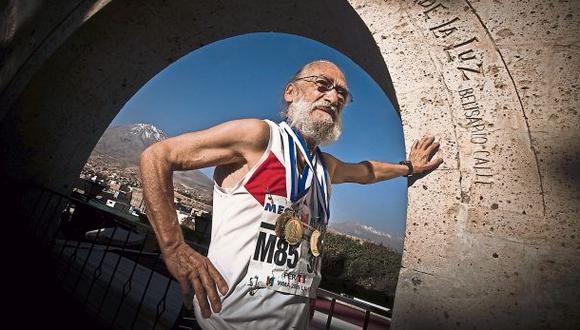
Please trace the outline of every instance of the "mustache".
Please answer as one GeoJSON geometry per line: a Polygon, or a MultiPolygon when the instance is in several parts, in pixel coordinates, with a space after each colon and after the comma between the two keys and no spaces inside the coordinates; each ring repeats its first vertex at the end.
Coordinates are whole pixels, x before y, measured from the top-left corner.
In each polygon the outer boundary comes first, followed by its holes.
{"type": "Polygon", "coordinates": [[[311,107],[310,111],[312,111],[317,108],[323,108],[330,111],[335,115],[338,115],[338,107],[325,101],[317,101],[319,102],[315,102],[311,107]]]}

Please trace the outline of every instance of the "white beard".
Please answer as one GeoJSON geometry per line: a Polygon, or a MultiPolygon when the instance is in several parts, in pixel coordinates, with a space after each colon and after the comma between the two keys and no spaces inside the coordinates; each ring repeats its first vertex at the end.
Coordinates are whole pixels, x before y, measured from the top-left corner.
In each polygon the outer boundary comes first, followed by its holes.
{"type": "Polygon", "coordinates": [[[337,141],[342,132],[342,127],[340,114],[335,109],[336,117],[336,122],[329,116],[322,119],[313,120],[310,116],[310,113],[316,108],[320,106],[328,106],[328,103],[322,100],[314,103],[308,102],[301,98],[289,104],[287,113],[289,122],[290,125],[299,129],[303,136],[318,145],[326,145],[337,141]]]}

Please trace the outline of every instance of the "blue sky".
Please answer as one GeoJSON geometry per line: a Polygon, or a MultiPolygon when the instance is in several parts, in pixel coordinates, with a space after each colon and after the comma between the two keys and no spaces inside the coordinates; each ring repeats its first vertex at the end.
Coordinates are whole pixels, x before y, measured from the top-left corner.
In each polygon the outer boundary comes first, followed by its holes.
{"type": "MultiPolygon", "coordinates": [[[[329,59],[341,67],[346,76],[354,101],[343,113],[343,134],[337,143],[320,148],[347,162],[356,162],[368,159],[391,162],[397,162],[405,158],[402,130],[400,120],[387,97],[379,87],[362,69],[343,54],[325,45],[307,38],[282,33],[254,33],[222,40],[199,49],[183,57],[159,73],[140,89],[124,106],[110,126],[141,122],[149,123],[161,128],[171,136],[207,128],[228,120],[243,118],[257,118],[270,119],[276,122],[281,120],[279,113],[282,108],[282,91],[288,79],[304,64],[317,59],[329,59]]],[[[371,185],[346,184],[334,185],[331,203],[331,222],[355,221],[371,225],[377,229],[402,236],[405,228],[406,210],[406,179],[399,178],[371,185]]],[[[207,169],[202,171],[211,178],[213,170],[207,169]]]]}

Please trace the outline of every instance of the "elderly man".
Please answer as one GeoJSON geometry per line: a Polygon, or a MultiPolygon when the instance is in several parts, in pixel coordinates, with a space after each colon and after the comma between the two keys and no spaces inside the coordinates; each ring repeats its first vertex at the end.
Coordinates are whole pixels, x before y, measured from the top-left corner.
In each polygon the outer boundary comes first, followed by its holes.
{"type": "Polygon", "coordinates": [[[191,304],[191,288],[195,293],[193,303],[198,321],[203,328],[304,329],[309,325],[309,300],[315,297],[320,278],[321,255],[329,213],[330,185],[348,182],[367,184],[407,175],[415,175],[431,171],[442,163],[442,159],[430,160],[438,147],[433,138],[426,136],[412,145],[408,160],[395,164],[373,161],[364,161],[356,164],[344,163],[331,155],[320,151],[319,146],[336,141],[341,133],[341,114],[350,97],[344,74],[335,64],[327,61],[315,61],[304,66],[286,86],[283,97],[287,105],[284,122],[277,124],[266,120],[248,119],[231,121],[202,131],[185,134],[156,143],[141,154],[141,169],[147,212],[159,242],[166,265],[171,273],[179,282],[187,304],[191,304]],[[207,258],[191,249],[185,242],[177,220],[173,199],[172,171],[197,169],[216,165],[211,243],[207,258]]]}

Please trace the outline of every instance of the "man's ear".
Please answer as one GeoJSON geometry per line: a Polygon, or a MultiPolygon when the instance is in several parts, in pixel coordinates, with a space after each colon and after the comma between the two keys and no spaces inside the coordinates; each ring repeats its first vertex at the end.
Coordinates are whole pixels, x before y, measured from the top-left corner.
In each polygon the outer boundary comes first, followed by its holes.
{"type": "Polygon", "coordinates": [[[286,87],[284,93],[284,100],[288,103],[289,103],[293,102],[295,95],[297,92],[297,91],[295,87],[292,83],[289,83],[286,87]]]}

